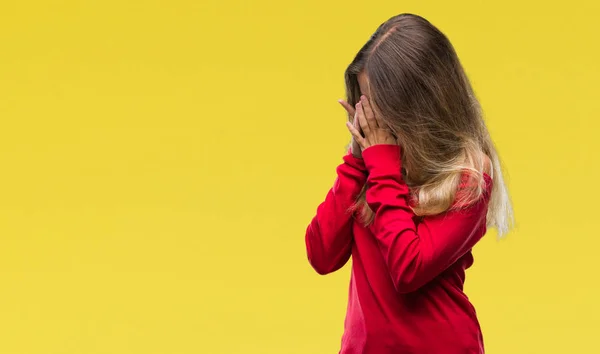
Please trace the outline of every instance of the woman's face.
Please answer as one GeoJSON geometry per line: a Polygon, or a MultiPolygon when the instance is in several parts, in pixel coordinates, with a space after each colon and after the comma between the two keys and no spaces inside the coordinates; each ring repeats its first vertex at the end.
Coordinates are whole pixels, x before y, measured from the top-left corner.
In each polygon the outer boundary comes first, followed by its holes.
{"type": "MultiPolygon", "coordinates": [[[[357,76],[357,78],[359,85],[361,93],[361,95],[365,95],[370,101],[373,110],[376,115],[378,115],[381,113],[378,113],[377,108],[371,100],[372,100],[369,89],[369,84],[367,76],[364,72],[365,71],[361,71],[357,76]]],[[[389,128],[387,129],[394,130],[383,120],[384,124],[389,128]]],[[[395,133],[392,134],[396,135],[395,133]]]]}

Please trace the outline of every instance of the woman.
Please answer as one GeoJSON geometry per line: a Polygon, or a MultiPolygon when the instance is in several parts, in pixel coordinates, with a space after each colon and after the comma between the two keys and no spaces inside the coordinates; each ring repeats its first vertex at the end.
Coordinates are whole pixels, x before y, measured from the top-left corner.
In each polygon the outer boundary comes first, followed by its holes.
{"type": "Polygon", "coordinates": [[[416,15],[401,14],[383,23],[359,52],[346,71],[347,101],[340,101],[352,118],[347,124],[352,136],[351,148],[337,169],[338,178],[307,229],[306,244],[309,261],[318,274],[331,273],[341,268],[353,256],[348,303],[341,353],[461,353],[484,353],[483,340],[475,310],[464,293],[465,270],[473,264],[472,248],[492,226],[502,235],[509,230],[512,220],[512,211],[497,155],[471,87],[453,47],[444,34],[426,20],[416,15]]]}

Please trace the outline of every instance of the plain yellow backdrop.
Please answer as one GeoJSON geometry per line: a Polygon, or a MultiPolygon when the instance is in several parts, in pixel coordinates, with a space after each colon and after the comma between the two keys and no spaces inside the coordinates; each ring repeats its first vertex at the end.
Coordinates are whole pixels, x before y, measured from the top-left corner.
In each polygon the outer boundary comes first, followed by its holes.
{"type": "Polygon", "coordinates": [[[499,242],[491,231],[475,250],[476,264],[468,273],[466,290],[478,310],[489,354],[570,353],[599,353],[600,307],[598,215],[599,91],[598,2],[577,0],[552,4],[545,1],[266,1],[173,0],[169,1],[18,1],[2,0],[0,8],[0,354],[46,354],[335,353],[339,348],[346,302],[349,267],[325,278],[315,274],[307,263],[304,246],[304,229],[331,185],[349,138],[337,99],[343,96],[343,70],[381,21],[404,11],[423,15],[444,31],[454,44],[483,105],[490,130],[504,161],[517,217],[517,229],[499,242]]]}

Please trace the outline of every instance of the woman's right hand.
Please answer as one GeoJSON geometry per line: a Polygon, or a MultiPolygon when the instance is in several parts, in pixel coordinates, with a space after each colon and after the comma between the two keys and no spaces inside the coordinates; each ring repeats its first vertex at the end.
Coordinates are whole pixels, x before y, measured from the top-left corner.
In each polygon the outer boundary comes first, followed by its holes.
{"type": "MultiPolygon", "coordinates": [[[[356,119],[355,115],[356,113],[355,108],[346,101],[342,99],[338,100],[338,101],[347,112],[348,114],[349,121],[351,121],[353,125],[358,131],[362,133],[359,123],[358,119],[356,119]]],[[[362,158],[361,148],[357,141],[352,136],[351,147],[351,151],[354,157],[358,158],[362,158]]]]}

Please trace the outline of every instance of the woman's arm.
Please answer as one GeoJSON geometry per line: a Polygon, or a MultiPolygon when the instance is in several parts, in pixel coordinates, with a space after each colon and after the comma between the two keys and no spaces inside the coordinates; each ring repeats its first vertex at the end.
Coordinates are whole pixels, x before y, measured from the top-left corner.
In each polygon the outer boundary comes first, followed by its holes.
{"type": "Polygon", "coordinates": [[[316,215],[312,220],[307,229],[305,239],[308,258],[310,263],[317,273],[324,275],[335,271],[343,267],[350,257],[353,239],[352,231],[353,217],[349,209],[355,202],[367,179],[365,166],[363,160],[355,157],[349,152],[343,159],[343,163],[337,167],[337,178],[334,185],[329,191],[324,201],[318,206],[316,215]]]}
{"type": "Polygon", "coordinates": [[[369,174],[367,183],[368,187],[366,198],[368,204],[375,213],[374,222],[372,228],[397,291],[404,293],[415,291],[440,274],[472,248],[485,232],[488,197],[488,192],[477,202],[465,208],[455,210],[434,216],[425,217],[423,222],[416,226],[413,220],[414,214],[408,203],[409,189],[403,180],[401,174],[401,151],[398,145],[373,145],[363,151],[363,157],[369,174]]]}

